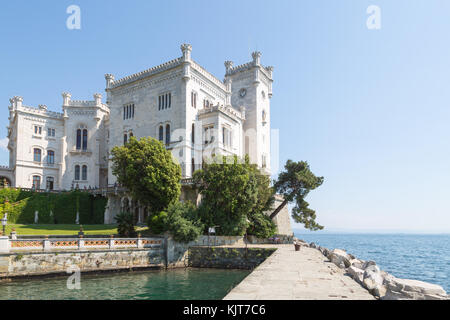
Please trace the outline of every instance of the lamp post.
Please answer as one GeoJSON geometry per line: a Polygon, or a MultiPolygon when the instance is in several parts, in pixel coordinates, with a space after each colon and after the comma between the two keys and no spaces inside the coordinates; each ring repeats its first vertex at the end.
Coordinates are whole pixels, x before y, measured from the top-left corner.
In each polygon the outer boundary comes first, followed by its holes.
{"type": "Polygon", "coordinates": [[[5,212],[4,216],[1,220],[3,228],[3,235],[6,235],[5,230],[7,222],[7,213],[5,212]]]}

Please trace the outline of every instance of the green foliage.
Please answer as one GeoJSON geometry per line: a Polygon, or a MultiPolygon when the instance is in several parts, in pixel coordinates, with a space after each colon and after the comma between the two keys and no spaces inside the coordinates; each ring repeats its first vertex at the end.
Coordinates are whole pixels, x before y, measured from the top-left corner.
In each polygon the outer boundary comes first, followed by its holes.
{"type": "Polygon", "coordinates": [[[254,165],[252,173],[252,178],[256,179],[258,193],[257,194],[257,201],[255,206],[249,214],[248,218],[250,222],[247,231],[247,235],[253,235],[259,238],[268,238],[273,236],[277,232],[277,227],[270,217],[268,217],[266,213],[271,209],[275,199],[275,190],[270,185],[270,177],[261,173],[254,165]]]}
{"type": "Polygon", "coordinates": [[[295,221],[304,224],[305,228],[312,230],[320,230],[324,228],[315,221],[316,217],[315,211],[309,208],[309,204],[303,199],[308,195],[310,191],[315,189],[323,183],[324,179],[323,177],[317,177],[312,173],[308,164],[306,161],[295,162],[291,160],[288,160],[285,166],[285,171],[280,173],[277,181],[275,182],[274,187],[277,192],[283,195],[285,200],[283,203],[272,215],[276,214],[281,208],[289,202],[294,202],[295,204],[292,210],[292,216],[295,221]]]}
{"type": "Polygon", "coordinates": [[[182,203],[178,201],[173,203],[168,206],[167,211],[163,211],[153,216],[149,217],[148,225],[151,232],[156,234],[165,232],[167,231],[171,233],[175,241],[182,242],[188,242],[196,240],[201,235],[203,228],[203,226],[197,217],[196,208],[191,202],[182,203]]]}
{"type": "Polygon", "coordinates": [[[199,208],[199,215],[206,227],[219,226],[215,229],[218,235],[233,235],[237,236],[244,235],[248,226],[247,216],[252,209],[256,206],[257,200],[257,181],[252,176],[253,169],[249,163],[248,156],[242,164],[235,155],[234,157],[224,157],[220,160],[210,164],[206,164],[202,170],[194,171],[194,181],[199,187],[199,191],[202,195],[202,202],[199,208]]]}
{"type": "Polygon", "coordinates": [[[247,235],[253,235],[257,237],[262,239],[271,237],[277,232],[277,228],[275,224],[270,217],[263,213],[255,213],[249,217],[250,225],[247,231],[247,235]]]}
{"type": "Polygon", "coordinates": [[[162,234],[167,231],[168,231],[168,227],[167,220],[168,216],[167,212],[163,211],[160,212],[160,213],[149,216],[148,220],[148,224],[149,230],[152,234],[162,234]]]}
{"type": "Polygon", "coordinates": [[[149,207],[151,212],[155,213],[166,209],[169,204],[178,200],[181,192],[181,167],[173,161],[172,153],[159,141],[150,137],[144,137],[139,140],[132,136],[127,144],[123,146],[116,146],[111,150],[113,164],[112,169],[114,175],[116,175],[118,182],[127,188],[135,200],[138,200],[149,207]]]}
{"type": "Polygon", "coordinates": [[[64,192],[58,193],[39,193],[28,191],[25,192],[19,189],[7,188],[0,190],[0,213],[2,217],[4,212],[8,212],[8,223],[30,224],[34,223],[35,210],[39,212],[39,224],[71,224],[75,223],[77,208],[77,202],[80,215],[80,223],[85,224],[102,224],[104,220],[104,212],[107,201],[104,197],[95,197],[87,193],[79,191],[64,192]],[[8,203],[5,202],[5,198],[8,198],[8,203]]]}
{"type": "Polygon", "coordinates": [[[203,223],[207,226],[218,226],[215,231],[220,235],[242,235],[246,233],[260,237],[271,237],[276,231],[276,225],[265,214],[271,207],[274,202],[274,190],[270,186],[270,178],[260,172],[256,165],[250,164],[247,156],[242,162],[235,157],[223,157],[210,164],[206,164],[203,169],[195,172],[193,176],[202,196],[202,202],[198,211],[203,223]]]}
{"type": "Polygon", "coordinates": [[[115,219],[118,225],[117,230],[119,236],[124,237],[130,238],[132,237],[136,237],[137,235],[133,220],[133,214],[125,212],[122,212],[115,217],[115,219]]]}

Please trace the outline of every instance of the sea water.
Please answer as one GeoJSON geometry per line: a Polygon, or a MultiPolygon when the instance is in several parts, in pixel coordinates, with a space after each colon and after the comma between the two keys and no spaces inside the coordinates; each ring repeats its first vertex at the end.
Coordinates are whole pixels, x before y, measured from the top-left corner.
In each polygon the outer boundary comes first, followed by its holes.
{"type": "Polygon", "coordinates": [[[399,278],[414,279],[441,285],[450,294],[450,234],[434,235],[387,234],[347,234],[303,233],[295,233],[295,236],[308,242],[314,242],[319,245],[330,249],[339,248],[353,254],[356,258],[375,261],[381,269],[399,278]]]}
{"type": "Polygon", "coordinates": [[[199,269],[170,269],[168,270],[160,270],[136,272],[99,274],[95,275],[81,274],[80,289],[74,289],[73,286],[67,285],[69,275],[65,277],[17,280],[7,283],[0,283],[0,300],[32,300],[36,299],[43,300],[51,299],[64,300],[95,300],[99,299],[106,300],[112,299],[129,300],[188,300],[192,299],[201,300],[222,299],[228,292],[248,275],[251,271],[243,270],[199,269]]]}

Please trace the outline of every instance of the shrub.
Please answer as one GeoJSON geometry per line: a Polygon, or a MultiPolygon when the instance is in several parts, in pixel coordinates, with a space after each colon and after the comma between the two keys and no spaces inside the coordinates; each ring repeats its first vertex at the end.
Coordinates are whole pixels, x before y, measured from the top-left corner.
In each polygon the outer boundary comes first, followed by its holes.
{"type": "Polygon", "coordinates": [[[136,237],[137,234],[135,228],[133,220],[133,215],[130,213],[123,212],[114,217],[117,222],[118,226],[117,228],[119,236],[124,237],[136,237]]]}
{"type": "Polygon", "coordinates": [[[148,223],[149,231],[154,234],[161,234],[167,231],[168,231],[167,226],[168,226],[167,219],[168,215],[166,211],[162,211],[159,213],[148,217],[148,223]]]}
{"type": "Polygon", "coordinates": [[[268,216],[263,213],[255,213],[249,217],[250,221],[250,225],[247,231],[247,235],[253,235],[259,238],[268,238],[273,236],[277,232],[277,227],[275,223],[271,220],[269,216],[268,216]]]}
{"type": "Polygon", "coordinates": [[[151,232],[157,234],[163,233],[169,230],[175,241],[188,243],[187,242],[196,240],[201,234],[204,227],[202,225],[197,217],[196,207],[191,202],[183,203],[178,201],[169,205],[167,211],[161,211],[159,214],[149,217],[148,225],[151,232]]]}

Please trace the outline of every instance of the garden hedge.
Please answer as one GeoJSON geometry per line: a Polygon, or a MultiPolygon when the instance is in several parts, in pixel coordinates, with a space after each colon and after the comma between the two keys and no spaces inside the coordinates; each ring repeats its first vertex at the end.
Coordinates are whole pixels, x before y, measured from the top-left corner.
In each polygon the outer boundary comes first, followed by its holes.
{"type": "Polygon", "coordinates": [[[107,201],[105,197],[91,195],[85,192],[80,191],[76,191],[56,193],[38,193],[30,191],[23,191],[19,189],[6,188],[0,190],[0,212],[2,218],[4,211],[8,212],[8,223],[29,224],[34,223],[35,210],[39,211],[39,224],[74,224],[76,220],[77,207],[79,214],[80,224],[104,224],[104,212],[107,201]],[[7,197],[9,203],[4,203],[7,197]]]}

